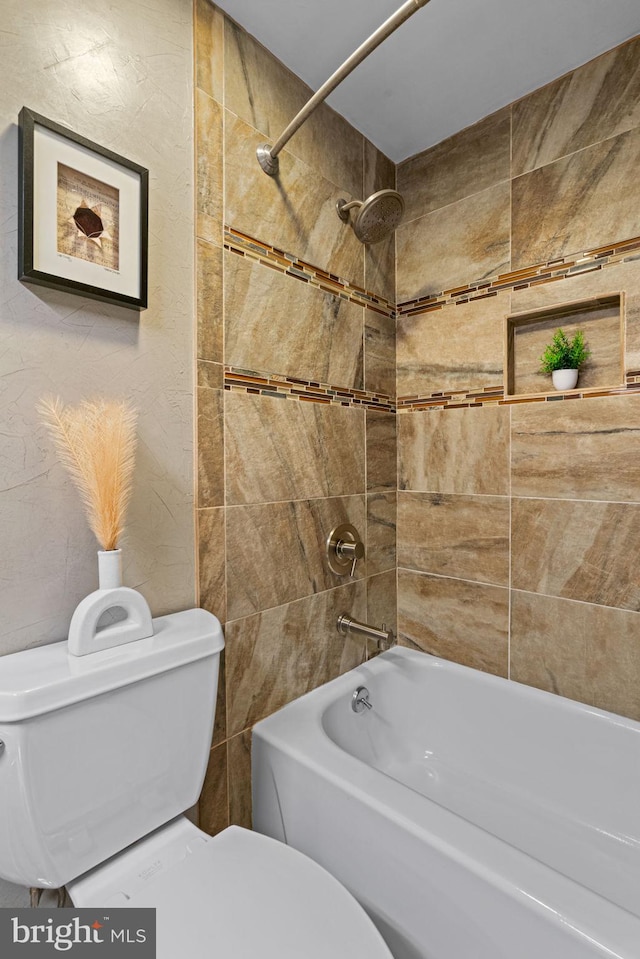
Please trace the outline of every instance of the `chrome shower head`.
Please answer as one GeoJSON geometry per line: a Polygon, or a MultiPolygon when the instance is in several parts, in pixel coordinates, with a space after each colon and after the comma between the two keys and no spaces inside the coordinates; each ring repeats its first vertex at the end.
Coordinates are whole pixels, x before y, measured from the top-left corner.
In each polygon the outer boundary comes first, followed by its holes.
{"type": "Polygon", "coordinates": [[[357,209],[351,224],[358,239],[365,244],[370,244],[380,242],[396,229],[400,222],[404,211],[404,201],[401,195],[392,189],[385,189],[377,192],[368,197],[364,202],[339,200],[336,205],[338,215],[343,222],[349,222],[349,210],[357,209]]]}

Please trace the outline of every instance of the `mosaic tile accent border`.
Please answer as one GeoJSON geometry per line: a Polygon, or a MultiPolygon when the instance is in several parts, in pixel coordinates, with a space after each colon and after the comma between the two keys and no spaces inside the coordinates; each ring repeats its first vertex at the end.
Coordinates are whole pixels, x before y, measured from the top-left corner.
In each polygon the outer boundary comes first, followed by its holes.
{"type": "MultiPolygon", "coordinates": [[[[418,315],[498,295],[501,291],[525,289],[640,259],[640,237],[524,269],[503,274],[435,294],[394,305],[385,299],[299,258],[225,225],[224,248],[254,260],[291,277],[391,318],[418,315]]],[[[388,395],[261,372],[224,367],[224,390],[303,401],[356,407],[398,413],[432,409],[437,410],[547,402],[640,393],[640,370],[627,372],[624,385],[616,388],[506,396],[502,384],[478,390],[440,391],[428,394],[399,396],[396,400],[388,395]]]]}
{"type": "Polygon", "coordinates": [[[395,412],[395,403],[393,398],[384,394],[324,384],[273,374],[263,374],[253,371],[241,370],[226,366],[224,370],[224,390],[292,400],[338,405],[346,407],[363,407],[367,409],[388,412],[395,412]]]}
{"type": "Polygon", "coordinates": [[[625,383],[622,387],[607,389],[575,390],[562,393],[555,392],[551,393],[505,396],[503,386],[487,387],[482,390],[468,391],[443,391],[421,396],[417,395],[400,396],[397,400],[397,413],[432,409],[436,410],[513,405],[527,403],[552,402],[587,398],[602,397],[640,393],[640,371],[629,371],[625,377],[625,383]]]}
{"type": "Polygon", "coordinates": [[[229,227],[225,225],[224,248],[239,255],[248,257],[282,273],[313,286],[325,292],[353,302],[368,309],[389,317],[396,317],[394,305],[381,296],[372,293],[341,278],[279,249],[229,227]]]}
{"type": "Polygon", "coordinates": [[[502,291],[523,289],[557,281],[584,273],[600,270],[606,267],[640,258],[640,237],[636,237],[623,242],[600,248],[566,258],[558,259],[517,271],[501,274],[494,277],[420,298],[414,299],[397,304],[396,316],[414,316],[441,309],[449,305],[457,305],[495,296],[502,291]]]}
{"type": "MultiPolygon", "coordinates": [[[[561,280],[634,260],[640,259],[640,236],[625,241],[589,251],[577,256],[554,260],[547,263],[508,273],[437,294],[397,304],[397,317],[415,316],[493,296],[508,290],[520,290],[561,280]]],[[[576,390],[563,393],[556,392],[506,396],[503,385],[499,384],[479,390],[441,391],[420,395],[406,395],[397,397],[397,411],[402,412],[432,409],[436,410],[558,401],[629,394],[640,390],[640,371],[629,371],[622,386],[609,389],[576,390]]]]}

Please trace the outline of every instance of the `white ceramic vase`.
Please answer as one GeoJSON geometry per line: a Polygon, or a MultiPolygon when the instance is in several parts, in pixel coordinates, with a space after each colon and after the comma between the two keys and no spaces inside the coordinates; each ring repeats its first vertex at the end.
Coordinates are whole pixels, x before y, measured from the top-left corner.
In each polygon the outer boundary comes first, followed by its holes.
{"type": "Polygon", "coordinates": [[[68,652],[75,656],[81,656],[152,636],[153,626],[149,607],[143,596],[135,590],[122,586],[122,551],[118,549],[107,551],[98,551],[99,588],[83,599],[75,610],[69,627],[68,652]],[[101,618],[110,611],[117,611],[120,615],[117,621],[101,626],[101,618]]]}
{"type": "Polygon", "coordinates": [[[560,369],[552,372],[552,379],[553,385],[556,390],[563,391],[574,389],[576,387],[578,379],[578,369],[560,369]]]}
{"type": "Polygon", "coordinates": [[[122,587],[122,549],[116,549],[114,550],[98,550],[98,573],[99,589],[102,590],[122,587]]]}

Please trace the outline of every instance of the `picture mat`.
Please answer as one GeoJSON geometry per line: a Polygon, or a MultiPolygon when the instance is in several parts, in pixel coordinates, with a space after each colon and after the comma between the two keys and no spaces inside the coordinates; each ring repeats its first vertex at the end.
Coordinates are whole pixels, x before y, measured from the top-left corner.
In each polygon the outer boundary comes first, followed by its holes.
{"type": "Polygon", "coordinates": [[[35,270],[131,297],[140,297],[140,179],[139,175],[35,123],[34,139],[33,264],[35,270]],[[57,190],[58,162],[118,189],[120,198],[119,271],[112,271],[98,264],[57,252],[57,190]]]}

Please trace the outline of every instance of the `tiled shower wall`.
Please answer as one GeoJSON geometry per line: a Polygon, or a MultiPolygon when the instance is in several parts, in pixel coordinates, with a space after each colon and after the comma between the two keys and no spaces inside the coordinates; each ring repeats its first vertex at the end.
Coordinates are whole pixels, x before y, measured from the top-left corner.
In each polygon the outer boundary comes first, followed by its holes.
{"type": "Polygon", "coordinates": [[[361,660],[362,645],[338,636],[335,624],[340,613],[396,627],[395,518],[396,511],[395,398],[394,240],[367,250],[337,216],[334,205],[340,197],[360,199],[378,189],[395,185],[395,166],[327,106],[319,109],[280,155],[280,176],[274,180],[260,171],[255,147],[278,136],[311,94],[302,83],[207,0],[195,0],[197,201],[198,401],[200,602],[225,623],[226,645],[213,746],[200,808],[201,826],[213,832],[230,822],[250,825],[250,729],[257,720],[361,660]],[[332,528],[343,521],[357,526],[368,552],[354,579],[337,577],[328,570],[323,544],[332,528]]]}
{"type": "MultiPolygon", "coordinates": [[[[397,234],[398,552],[398,622],[402,641],[457,661],[640,719],[640,396],[637,392],[640,346],[640,40],[635,39],[399,166],[398,187],[408,202],[407,216],[397,234]],[[606,388],[562,396],[546,394],[551,384],[541,375],[537,395],[504,397],[505,317],[622,291],[625,335],[606,347],[624,358],[606,388]]],[[[609,362],[594,349],[590,365],[609,362]]]]}
{"type": "Polygon", "coordinates": [[[196,49],[199,486],[200,601],[225,623],[227,645],[212,752],[201,804],[201,825],[214,832],[229,822],[250,824],[250,729],[258,719],[359,661],[363,648],[336,635],[335,620],[339,612],[398,627],[401,642],[640,719],[640,576],[634,567],[640,521],[640,185],[640,42],[624,45],[397,167],[326,106],[317,111],[282,152],[280,178],[267,178],[255,161],[256,146],[273,141],[310,95],[302,83],[207,0],[195,0],[196,49]],[[558,397],[541,377],[538,395],[509,397],[504,392],[505,323],[507,315],[623,292],[624,336],[607,353],[620,349],[624,361],[607,387],[558,397]],[[395,184],[407,202],[406,219],[393,240],[367,250],[335,216],[335,202],[395,184]],[[367,558],[353,581],[329,573],[323,547],[330,528],[343,520],[356,524],[366,541],[367,558]]]}

